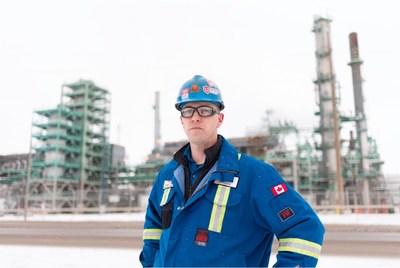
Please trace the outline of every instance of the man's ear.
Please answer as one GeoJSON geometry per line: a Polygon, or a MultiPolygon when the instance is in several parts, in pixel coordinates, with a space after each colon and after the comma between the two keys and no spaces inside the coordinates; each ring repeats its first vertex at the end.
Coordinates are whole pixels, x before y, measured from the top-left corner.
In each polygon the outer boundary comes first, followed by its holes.
{"type": "Polygon", "coordinates": [[[218,114],[218,126],[219,128],[222,124],[224,119],[224,115],[225,114],[222,113],[218,114]]]}

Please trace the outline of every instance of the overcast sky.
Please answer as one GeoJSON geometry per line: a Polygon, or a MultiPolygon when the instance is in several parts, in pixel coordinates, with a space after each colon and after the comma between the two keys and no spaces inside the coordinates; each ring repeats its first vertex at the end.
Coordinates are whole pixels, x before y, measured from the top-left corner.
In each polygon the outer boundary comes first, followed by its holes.
{"type": "MultiPolygon", "coordinates": [[[[260,130],[267,109],[274,110],[275,119],[292,121],[302,130],[310,132],[318,125],[314,80],[316,76],[315,37],[312,31],[315,16],[331,18],[333,63],[342,98],[340,111],[354,112],[348,34],[357,31],[362,64],[363,85],[369,135],[377,139],[386,174],[400,173],[400,166],[397,159],[400,146],[399,108],[400,84],[398,69],[400,58],[400,22],[396,1],[332,1],[202,0],[172,0],[168,1],[142,0],[77,1],[15,0],[0,2],[0,154],[27,153],[29,149],[31,118],[34,110],[53,108],[59,103],[62,84],[87,79],[112,93],[110,141],[125,146],[131,163],[139,163],[150,153],[154,143],[154,106],[155,91],[160,91],[162,143],[185,139],[174,104],[180,86],[195,74],[200,74],[214,81],[220,88],[226,105],[224,123],[219,132],[228,138],[239,137],[260,130]]],[[[342,134],[342,138],[348,138],[348,132],[342,134]]]]}

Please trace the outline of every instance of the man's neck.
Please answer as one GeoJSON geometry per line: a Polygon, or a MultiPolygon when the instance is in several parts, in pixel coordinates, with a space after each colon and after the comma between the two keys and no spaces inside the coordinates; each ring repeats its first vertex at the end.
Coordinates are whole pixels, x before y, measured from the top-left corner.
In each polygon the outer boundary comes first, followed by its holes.
{"type": "Polygon", "coordinates": [[[203,164],[205,163],[206,157],[205,150],[213,146],[217,141],[217,137],[215,140],[209,143],[205,144],[198,144],[190,143],[191,154],[192,158],[198,165],[203,164]]]}
{"type": "Polygon", "coordinates": [[[206,156],[204,150],[208,148],[204,148],[204,146],[198,146],[193,144],[192,143],[190,148],[191,150],[191,155],[193,160],[199,165],[204,163],[206,158],[206,156]]]}

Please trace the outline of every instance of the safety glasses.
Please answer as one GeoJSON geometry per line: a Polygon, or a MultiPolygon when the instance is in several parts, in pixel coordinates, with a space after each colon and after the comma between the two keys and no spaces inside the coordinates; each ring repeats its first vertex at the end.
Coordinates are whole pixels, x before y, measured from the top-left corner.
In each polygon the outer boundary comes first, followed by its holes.
{"type": "Polygon", "coordinates": [[[204,117],[209,117],[214,115],[215,114],[219,113],[217,110],[209,106],[200,106],[196,108],[194,107],[188,106],[181,109],[181,116],[185,118],[191,118],[194,114],[195,110],[197,112],[199,116],[204,117]]]}

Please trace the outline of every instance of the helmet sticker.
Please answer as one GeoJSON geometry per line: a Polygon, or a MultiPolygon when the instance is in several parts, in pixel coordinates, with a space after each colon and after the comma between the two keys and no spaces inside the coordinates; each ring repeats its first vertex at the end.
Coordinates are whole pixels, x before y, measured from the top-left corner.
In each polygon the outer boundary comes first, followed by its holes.
{"type": "Polygon", "coordinates": [[[200,89],[198,85],[197,84],[193,84],[190,89],[190,92],[193,93],[199,93],[200,91],[200,89]]]}
{"type": "Polygon", "coordinates": [[[220,94],[220,92],[218,88],[211,88],[210,91],[211,94],[218,95],[220,94]]]}
{"type": "Polygon", "coordinates": [[[207,80],[208,83],[210,87],[213,87],[218,88],[218,87],[213,81],[209,80],[207,80]]]}
{"type": "Polygon", "coordinates": [[[203,89],[204,93],[209,94],[210,92],[210,87],[208,86],[203,86],[203,89]]]}
{"type": "Polygon", "coordinates": [[[187,99],[189,96],[189,90],[190,89],[186,88],[182,90],[182,94],[181,98],[183,99],[187,99]]]}

